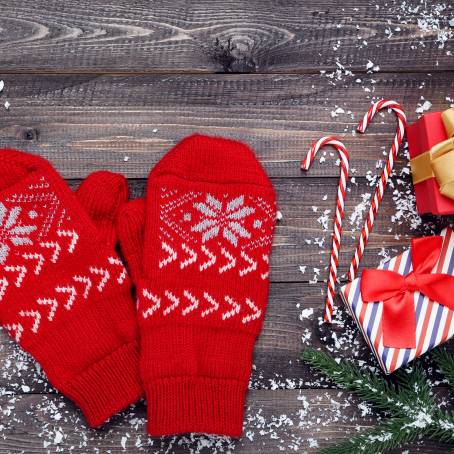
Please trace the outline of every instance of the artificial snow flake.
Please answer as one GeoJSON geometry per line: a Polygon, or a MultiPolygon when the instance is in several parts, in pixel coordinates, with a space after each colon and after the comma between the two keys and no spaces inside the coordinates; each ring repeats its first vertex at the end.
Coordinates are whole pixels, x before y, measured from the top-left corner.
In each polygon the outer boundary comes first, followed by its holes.
{"type": "Polygon", "coordinates": [[[63,433],[61,431],[57,430],[55,433],[54,442],[54,444],[60,444],[63,439],[63,433]]]}
{"type": "Polygon", "coordinates": [[[331,212],[331,210],[327,209],[325,210],[324,210],[322,215],[317,219],[317,221],[322,227],[324,231],[328,230],[329,215],[331,212]]]}
{"type": "Polygon", "coordinates": [[[431,102],[426,100],[422,105],[420,104],[418,104],[418,106],[415,111],[417,112],[415,113],[422,113],[429,110],[432,106],[432,104],[431,102]]]}
{"type": "Polygon", "coordinates": [[[367,65],[366,63],[366,68],[367,72],[377,72],[381,69],[380,68],[379,66],[374,64],[371,60],[368,60],[367,65]]]}
{"type": "Polygon", "coordinates": [[[333,111],[331,113],[331,117],[334,118],[339,116],[339,114],[341,114],[345,113],[345,110],[343,108],[339,107],[338,107],[333,111]]]}
{"type": "Polygon", "coordinates": [[[319,446],[317,440],[313,438],[308,438],[309,446],[311,448],[318,448],[319,446]]]}
{"type": "Polygon", "coordinates": [[[312,308],[308,308],[301,311],[299,319],[301,320],[309,318],[313,315],[313,310],[312,308]]]}

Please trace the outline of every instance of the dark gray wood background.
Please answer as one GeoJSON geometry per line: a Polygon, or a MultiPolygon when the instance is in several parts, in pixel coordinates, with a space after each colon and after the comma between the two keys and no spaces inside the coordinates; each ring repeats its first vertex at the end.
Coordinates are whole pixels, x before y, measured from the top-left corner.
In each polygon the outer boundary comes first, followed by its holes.
{"type": "MultiPolygon", "coordinates": [[[[92,171],[105,168],[127,175],[133,197],[142,195],[148,170],[179,140],[193,132],[234,137],[253,146],[276,187],[282,219],[278,224],[273,247],[270,299],[264,328],[256,347],[244,437],[239,441],[192,435],[152,440],[145,435],[145,406],[143,402],[117,416],[100,431],[88,430],[78,410],[68,401],[55,393],[33,361],[20,352],[3,332],[0,337],[0,452],[236,452],[241,453],[313,451],[373,423],[379,416],[308,369],[298,358],[305,344],[327,348],[340,357],[354,357],[373,367],[377,364],[343,311],[337,318],[346,321],[329,328],[320,323],[330,245],[330,228],[324,231],[317,220],[324,209],[333,211],[339,170],[329,149],[325,163],[316,165],[305,175],[298,167],[312,140],[329,133],[341,137],[351,153],[353,182],[350,186],[341,270],[345,274],[358,233],[357,225],[348,218],[366,194],[372,192],[371,180],[391,141],[396,119],[388,113],[377,118],[364,137],[351,133],[373,100],[390,97],[405,106],[410,121],[417,119],[417,108],[428,100],[432,105],[429,111],[444,110],[454,102],[453,11],[452,2],[410,0],[302,1],[214,0],[149,2],[144,0],[107,2],[102,0],[38,1],[0,1],[0,77],[6,84],[0,96],[0,145],[41,154],[50,160],[74,188],[92,171]],[[315,267],[321,270],[318,283],[311,284],[315,267]],[[314,243],[314,238],[325,238],[322,249],[314,243]],[[5,101],[11,102],[9,110],[2,108],[5,101]]],[[[402,250],[412,236],[442,228],[453,218],[425,217],[421,225],[412,210],[412,190],[406,154],[401,151],[362,265],[376,267],[384,252],[393,255],[402,250]]],[[[443,452],[447,447],[422,440],[410,448],[410,452],[443,452]]],[[[424,360],[429,375],[446,396],[444,385],[438,381],[429,358],[424,360]]]]}

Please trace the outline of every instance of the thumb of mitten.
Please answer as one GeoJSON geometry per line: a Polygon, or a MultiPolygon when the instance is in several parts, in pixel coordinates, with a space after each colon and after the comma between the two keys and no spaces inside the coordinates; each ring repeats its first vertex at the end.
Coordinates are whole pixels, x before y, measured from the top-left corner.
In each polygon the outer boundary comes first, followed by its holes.
{"type": "Polygon", "coordinates": [[[145,217],[145,200],[142,198],[127,203],[120,208],[117,220],[117,232],[120,244],[121,251],[126,261],[132,280],[136,285],[142,274],[144,233],[145,217]]]}

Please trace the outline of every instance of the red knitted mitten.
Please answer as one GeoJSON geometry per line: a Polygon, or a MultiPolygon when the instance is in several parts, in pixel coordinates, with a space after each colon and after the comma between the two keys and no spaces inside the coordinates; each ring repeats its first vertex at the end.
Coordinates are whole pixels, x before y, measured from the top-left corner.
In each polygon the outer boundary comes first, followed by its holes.
{"type": "Polygon", "coordinates": [[[201,432],[241,436],[245,396],[251,371],[253,346],[262,324],[267,300],[269,261],[275,217],[275,196],[271,183],[250,149],[237,141],[196,135],[184,140],[168,153],[151,172],[147,189],[142,275],[138,285],[139,311],[139,328],[141,332],[141,371],[148,402],[148,430],[153,436],[189,432],[201,432]]]}
{"type": "MultiPolygon", "coordinates": [[[[141,397],[141,384],[138,377],[138,357],[136,324],[130,293],[130,283],[123,266],[106,238],[106,231],[98,230],[57,172],[43,159],[13,150],[0,150],[0,322],[24,349],[40,363],[52,384],[81,408],[89,424],[94,427],[99,426],[111,416],[141,397]]],[[[112,202],[112,194],[98,194],[99,207],[106,209],[112,202]]],[[[90,205],[91,213],[102,219],[96,205],[90,205]]]]}

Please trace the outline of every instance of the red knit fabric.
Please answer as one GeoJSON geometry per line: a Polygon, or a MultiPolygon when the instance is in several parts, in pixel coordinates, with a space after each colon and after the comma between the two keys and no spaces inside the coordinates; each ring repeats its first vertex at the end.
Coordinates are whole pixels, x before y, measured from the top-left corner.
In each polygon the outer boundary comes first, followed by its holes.
{"type": "MultiPolygon", "coordinates": [[[[242,143],[225,139],[195,135],[184,140],[168,153],[152,171],[148,180],[142,268],[141,278],[138,283],[139,323],[141,334],[141,372],[148,403],[148,432],[154,436],[188,432],[200,432],[241,436],[245,395],[251,371],[253,346],[262,324],[267,302],[269,261],[275,217],[275,196],[271,183],[250,149],[242,143]]],[[[138,215],[140,207],[132,213],[138,215]]]]}
{"type": "Polygon", "coordinates": [[[119,211],[117,222],[118,239],[120,244],[121,251],[125,258],[129,273],[135,285],[137,285],[142,274],[143,264],[143,250],[145,222],[145,198],[139,198],[131,201],[122,205],[119,211]]]}
{"type": "Polygon", "coordinates": [[[104,241],[114,248],[118,241],[116,224],[120,211],[127,203],[129,194],[127,180],[123,175],[107,171],[97,171],[90,174],[81,184],[75,193],[77,199],[82,206],[101,235],[104,241]]]}
{"type": "MultiPolygon", "coordinates": [[[[0,321],[17,342],[39,362],[53,385],[81,408],[89,424],[94,427],[99,426],[111,416],[139,398],[141,394],[141,385],[138,375],[138,354],[136,321],[130,294],[130,284],[124,268],[106,238],[106,232],[98,231],[95,226],[62,179],[46,160],[18,151],[0,150],[0,321]]],[[[111,194],[97,194],[99,207],[112,206],[111,194]]],[[[91,213],[103,218],[95,206],[91,204],[91,213]]]]}

